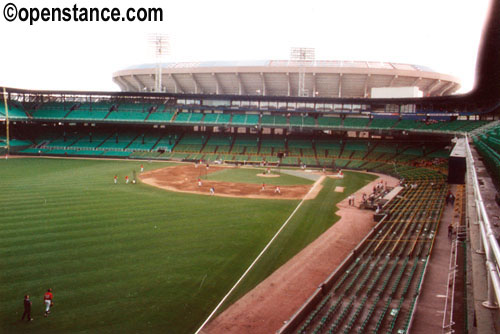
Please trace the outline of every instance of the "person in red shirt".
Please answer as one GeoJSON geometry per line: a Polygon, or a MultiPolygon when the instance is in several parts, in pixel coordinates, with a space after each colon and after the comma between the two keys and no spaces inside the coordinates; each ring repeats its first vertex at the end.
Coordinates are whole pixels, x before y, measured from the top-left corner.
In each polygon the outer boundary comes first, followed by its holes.
{"type": "Polygon", "coordinates": [[[51,288],[50,287],[44,295],[45,311],[45,317],[47,317],[50,312],[50,308],[53,304],[53,296],[51,288]]]}

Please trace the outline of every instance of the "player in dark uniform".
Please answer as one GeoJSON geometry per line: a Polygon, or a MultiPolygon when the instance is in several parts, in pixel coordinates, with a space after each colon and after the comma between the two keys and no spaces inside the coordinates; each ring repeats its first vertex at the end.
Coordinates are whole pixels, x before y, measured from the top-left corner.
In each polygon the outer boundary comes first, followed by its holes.
{"type": "Polygon", "coordinates": [[[24,312],[22,316],[21,320],[24,320],[25,316],[27,317],[27,321],[33,321],[33,318],[31,318],[31,307],[32,303],[30,299],[29,300],[29,295],[25,295],[24,300],[24,312]]]}

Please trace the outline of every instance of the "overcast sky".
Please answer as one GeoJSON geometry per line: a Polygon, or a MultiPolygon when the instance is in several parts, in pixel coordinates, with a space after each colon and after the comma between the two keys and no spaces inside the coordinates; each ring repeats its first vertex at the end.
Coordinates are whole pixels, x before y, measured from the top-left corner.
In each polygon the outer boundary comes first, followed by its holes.
{"type": "Polygon", "coordinates": [[[129,7],[162,7],[164,16],[163,22],[150,23],[140,22],[36,22],[32,27],[26,22],[17,21],[10,23],[0,16],[1,47],[0,66],[0,86],[34,89],[91,90],[119,90],[112,80],[112,73],[135,64],[154,62],[153,52],[147,41],[148,35],[155,33],[168,34],[170,41],[170,54],[164,61],[248,60],[289,59],[290,47],[312,47],[316,49],[316,60],[359,60],[396,62],[423,65],[440,72],[456,76],[462,80],[462,93],[472,88],[478,47],[488,6],[490,0],[371,0],[287,1],[261,0],[245,1],[229,0],[123,1],[112,0],[90,1],[50,1],[1,0],[1,11],[9,1],[19,7],[72,7],[74,3],[81,7],[119,7],[123,12],[129,7]]]}

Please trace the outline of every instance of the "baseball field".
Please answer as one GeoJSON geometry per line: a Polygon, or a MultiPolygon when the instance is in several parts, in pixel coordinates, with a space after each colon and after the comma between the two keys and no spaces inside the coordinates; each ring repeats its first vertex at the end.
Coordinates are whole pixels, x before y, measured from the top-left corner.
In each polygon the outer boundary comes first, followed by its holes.
{"type": "MultiPolygon", "coordinates": [[[[125,176],[132,180],[134,171],[139,178],[140,164],[144,165],[144,174],[171,166],[167,163],[67,159],[17,158],[0,161],[0,333],[192,333],[197,329],[300,203],[299,199],[290,200],[274,198],[233,198],[164,190],[141,182],[125,184],[125,176]],[[43,317],[43,294],[49,287],[53,289],[55,306],[47,319],[43,317]],[[24,294],[29,294],[33,303],[31,323],[21,322],[24,294]]],[[[304,203],[270,248],[228,300],[226,307],[247,292],[336,222],[335,204],[376,177],[367,174],[346,172],[343,180],[325,178],[316,197],[304,203]],[[335,187],[344,187],[344,192],[334,192],[335,187]]],[[[203,178],[204,182],[260,183],[254,176],[258,171],[222,170],[203,178]]],[[[281,173],[279,178],[265,179],[267,184],[286,186],[312,186],[314,181],[281,173]]]]}

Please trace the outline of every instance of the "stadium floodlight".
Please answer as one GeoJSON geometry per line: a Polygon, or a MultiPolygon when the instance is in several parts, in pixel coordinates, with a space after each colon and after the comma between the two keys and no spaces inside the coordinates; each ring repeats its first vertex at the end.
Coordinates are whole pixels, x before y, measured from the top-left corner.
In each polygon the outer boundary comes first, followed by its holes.
{"type": "Polygon", "coordinates": [[[170,50],[169,40],[168,35],[162,34],[151,34],[148,38],[149,43],[152,47],[156,58],[157,68],[156,66],[155,89],[156,92],[162,92],[162,72],[161,65],[162,61],[168,54],[170,50]]]}
{"type": "Polygon", "coordinates": [[[315,57],[315,49],[313,48],[296,47],[292,47],[290,51],[290,59],[298,63],[299,69],[298,93],[298,97],[309,96],[305,88],[305,68],[308,63],[314,61],[315,57]]]}

